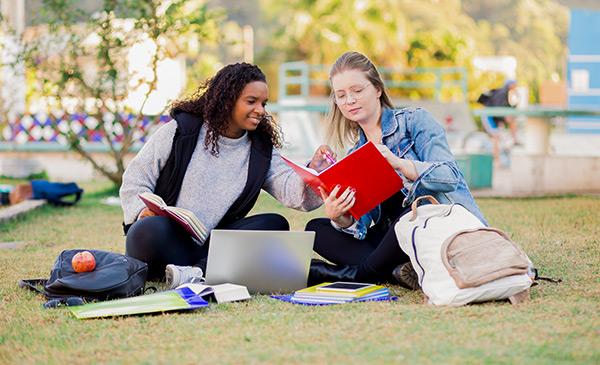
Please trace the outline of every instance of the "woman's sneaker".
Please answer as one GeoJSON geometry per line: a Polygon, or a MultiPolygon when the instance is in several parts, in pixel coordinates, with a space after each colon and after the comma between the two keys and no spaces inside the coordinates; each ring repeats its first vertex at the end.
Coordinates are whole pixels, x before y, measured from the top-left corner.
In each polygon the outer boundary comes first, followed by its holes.
{"type": "Polygon", "coordinates": [[[187,283],[199,283],[204,282],[203,276],[203,272],[201,268],[194,266],[180,266],[172,264],[168,264],[165,269],[165,273],[166,283],[169,289],[173,289],[182,284],[187,283]]]}
{"type": "Polygon", "coordinates": [[[416,290],[420,289],[419,281],[418,280],[418,276],[411,263],[410,262],[398,265],[393,271],[392,274],[393,276],[401,286],[412,290],[416,290]]]}

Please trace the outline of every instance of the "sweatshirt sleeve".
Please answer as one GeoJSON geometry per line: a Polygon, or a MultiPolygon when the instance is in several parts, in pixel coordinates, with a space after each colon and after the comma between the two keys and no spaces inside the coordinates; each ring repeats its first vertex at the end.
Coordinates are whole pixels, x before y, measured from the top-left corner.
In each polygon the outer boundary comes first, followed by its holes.
{"type": "Polygon", "coordinates": [[[144,192],[153,192],[161,170],[165,164],[170,154],[177,125],[176,121],[170,121],[158,129],[149,139],[138,153],[131,161],[123,175],[122,184],[119,191],[125,224],[132,224],[146,205],[139,199],[138,195],[144,192]]]}
{"type": "Polygon", "coordinates": [[[304,183],[302,179],[282,158],[278,150],[273,149],[271,163],[263,189],[275,198],[285,206],[291,208],[304,211],[310,211],[315,209],[323,204],[321,199],[309,186],[304,183]]]}

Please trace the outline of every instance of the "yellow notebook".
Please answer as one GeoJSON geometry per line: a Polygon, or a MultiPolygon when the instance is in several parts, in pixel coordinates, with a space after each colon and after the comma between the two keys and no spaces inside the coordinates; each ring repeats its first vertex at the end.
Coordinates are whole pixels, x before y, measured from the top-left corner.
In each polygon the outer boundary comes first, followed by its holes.
{"type": "MultiPolygon", "coordinates": [[[[340,282],[333,283],[329,282],[326,282],[296,291],[293,295],[300,297],[307,295],[313,297],[317,296],[347,298],[359,298],[380,290],[385,289],[385,287],[379,285],[360,283],[351,283],[351,284],[361,285],[365,287],[359,289],[350,291],[348,290],[340,290],[333,288],[323,288],[325,287],[329,287],[333,284],[350,284],[350,283],[340,282]]],[[[346,285],[341,285],[341,287],[346,287],[346,285]]]]}

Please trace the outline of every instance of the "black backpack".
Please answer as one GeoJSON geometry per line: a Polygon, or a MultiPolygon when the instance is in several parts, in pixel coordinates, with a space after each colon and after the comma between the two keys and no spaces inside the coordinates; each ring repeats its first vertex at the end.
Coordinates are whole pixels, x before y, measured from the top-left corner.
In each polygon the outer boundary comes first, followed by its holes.
{"type": "Polygon", "coordinates": [[[93,254],[96,264],[94,271],[78,273],[73,270],[71,261],[74,255],[85,250],[81,249],[63,250],[58,257],[52,269],[49,279],[20,280],[19,286],[43,294],[49,299],[64,299],[70,297],[79,297],[86,301],[115,299],[139,295],[143,293],[148,269],[147,264],[137,259],[120,254],[99,250],[86,250],[93,254]]]}

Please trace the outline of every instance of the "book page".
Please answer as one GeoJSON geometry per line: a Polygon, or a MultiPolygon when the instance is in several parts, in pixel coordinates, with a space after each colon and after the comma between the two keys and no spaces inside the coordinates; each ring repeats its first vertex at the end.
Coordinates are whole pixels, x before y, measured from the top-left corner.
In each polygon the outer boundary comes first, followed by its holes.
{"type": "Polygon", "coordinates": [[[193,291],[196,295],[200,295],[201,296],[211,294],[213,291],[213,287],[209,285],[196,283],[185,283],[177,287],[177,289],[184,287],[186,287],[193,291]]]}
{"type": "Polygon", "coordinates": [[[143,201],[147,208],[154,213],[160,216],[164,216],[168,214],[165,212],[166,204],[161,197],[149,192],[143,192],[145,193],[139,194],[139,198],[143,201]]]}
{"type": "Polygon", "coordinates": [[[184,208],[176,207],[167,207],[166,210],[170,212],[173,216],[181,221],[186,222],[189,227],[193,232],[193,233],[201,242],[205,241],[208,235],[208,231],[204,224],[199,220],[195,214],[188,210],[184,208]]]}
{"type": "Polygon", "coordinates": [[[221,303],[244,300],[252,298],[245,286],[229,283],[220,284],[211,286],[209,285],[193,283],[187,283],[179,286],[178,288],[187,287],[200,296],[207,299],[210,298],[214,298],[217,303],[221,303]]]}
{"type": "Polygon", "coordinates": [[[284,161],[291,167],[295,169],[301,169],[313,175],[318,176],[319,174],[320,173],[315,170],[306,166],[299,164],[296,163],[283,156],[281,156],[284,161]]]}
{"type": "Polygon", "coordinates": [[[145,192],[141,194],[140,193],[140,197],[151,202],[152,202],[158,206],[162,206],[160,207],[166,206],[166,204],[163,199],[159,196],[155,194],[149,192],[145,192]]]}
{"type": "Polygon", "coordinates": [[[163,199],[159,196],[149,192],[145,192],[139,195],[140,198],[151,211],[159,216],[166,216],[176,221],[181,225],[201,244],[205,241],[209,234],[208,230],[201,221],[197,218],[195,214],[184,208],[167,206],[163,199]]]}

